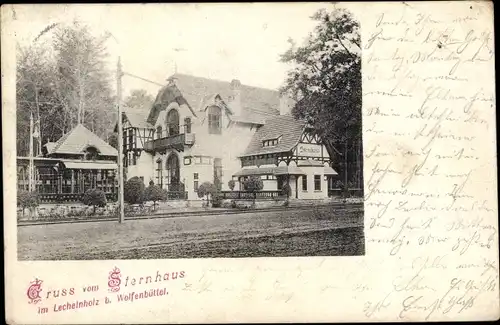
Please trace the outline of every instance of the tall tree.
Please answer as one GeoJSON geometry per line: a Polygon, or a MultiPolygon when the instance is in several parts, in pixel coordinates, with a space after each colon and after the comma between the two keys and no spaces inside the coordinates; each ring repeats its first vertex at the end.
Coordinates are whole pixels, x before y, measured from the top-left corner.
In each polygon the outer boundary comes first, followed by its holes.
{"type": "Polygon", "coordinates": [[[343,180],[356,181],[360,186],[360,169],[362,137],[361,116],[362,95],[361,90],[361,51],[359,25],[350,12],[343,9],[335,9],[330,12],[322,8],[314,14],[311,18],[319,23],[310,34],[302,46],[298,46],[290,39],[290,49],[283,54],[281,60],[292,65],[284,85],[281,90],[291,96],[295,103],[292,112],[296,118],[305,119],[324,140],[330,155],[334,157],[342,154],[342,159],[338,160],[336,166],[343,176],[343,180]],[[348,174],[348,169],[353,172],[348,174]]]}
{"type": "Polygon", "coordinates": [[[106,48],[105,43],[108,35],[95,37],[86,26],[74,21],[72,25],[51,25],[40,34],[31,45],[17,48],[17,77],[16,81],[17,113],[17,151],[19,155],[28,155],[29,137],[28,133],[30,112],[40,122],[41,128],[42,144],[48,141],[55,141],[79,123],[83,123],[98,135],[105,139],[112,130],[111,126],[116,119],[115,105],[111,89],[111,75],[106,68],[106,48]]]}
{"type": "Polygon", "coordinates": [[[154,97],[148,93],[147,92],[146,90],[140,89],[134,89],[136,90],[132,90],[129,96],[127,96],[124,102],[125,106],[138,110],[149,110],[151,107],[154,101],[154,97]]]}
{"type": "Polygon", "coordinates": [[[60,101],[65,107],[66,117],[72,126],[81,123],[101,136],[106,135],[110,126],[103,123],[111,123],[114,115],[109,113],[115,111],[109,108],[114,106],[111,88],[111,75],[106,66],[106,60],[108,55],[106,51],[106,41],[109,37],[108,33],[101,36],[94,36],[87,26],[76,21],[70,26],[57,26],[54,31],[53,48],[55,52],[56,68],[55,88],[60,101]]]}

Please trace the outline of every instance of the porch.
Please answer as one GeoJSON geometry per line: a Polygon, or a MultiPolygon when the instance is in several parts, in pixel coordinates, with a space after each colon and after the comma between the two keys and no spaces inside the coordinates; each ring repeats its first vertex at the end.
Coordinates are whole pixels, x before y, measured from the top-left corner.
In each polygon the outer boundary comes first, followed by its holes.
{"type": "MultiPolygon", "coordinates": [[[[85,161],[56,159],[38,158],[33,158],[34,166],[34,187],[39,196],[40,203],[64,203],[79,202],[83,194],[89,189],[97,189],[101,190],[105,193],[108,200],[113,201],[117,200],[117,192],[118,184],[115,173],[117,166],[115,162],[111,161],[85,161]]],[[[18,158],[17,185],[18,190],[28,190],[29,184],[29,160],[22,158],[18,158]]]]}

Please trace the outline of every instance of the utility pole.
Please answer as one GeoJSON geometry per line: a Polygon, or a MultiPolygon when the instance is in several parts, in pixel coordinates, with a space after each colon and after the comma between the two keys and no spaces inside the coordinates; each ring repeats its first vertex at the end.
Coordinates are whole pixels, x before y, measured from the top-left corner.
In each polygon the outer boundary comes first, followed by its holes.
{"type": "Polygon", "coordinates": [[[30,124],[29,135],[30,139],[29,144],[29,166],[28,170],[29,176],[29,183],[28,188],[30,192],[34,190],[34,164],[33,153],[34,155],[33,149],[34,151],[33,144],[33,131],[34,125],[33,118],[33,114],[31,111],[30,116],[30,124]]]}
{"type": "Polygon", "coordinates": [[[122,107],[121,103],[122,89],[122,84],[121,80],[123,75],[120,56],[117,64],[117,99],[116,99],[118,111],[118,157],[117,161],[118,169],[118,192],[119,212],[120,210],[119,218],[119,222],[122,223],[124,222],[124,196],[123,163],[123,139],[122,116],[122,107]]]}

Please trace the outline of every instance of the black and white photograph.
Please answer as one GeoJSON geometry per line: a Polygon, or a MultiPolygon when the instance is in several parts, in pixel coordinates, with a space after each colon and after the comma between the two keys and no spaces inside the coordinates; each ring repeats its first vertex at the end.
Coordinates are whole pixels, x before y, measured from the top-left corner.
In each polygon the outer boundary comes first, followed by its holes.
{"type": "Polygon", "coordinates": [[[16,38],[16,79],[17,255],[19,261],[276,257],[365,256],[361,52],[360,23],[350,10],[318,3],[313,6],[297,7],[289,24],[284,18],[273,20],[273,15],[287,15],[277,7],[264,11],[249,6],[166,7],[145,9],[141,18],[125,23],[134,13],[115,7],[107,10],[114,13],[106,22],[93,20],[94,13],[107,7],[68,6],[64,16],[45,14],[29,23],[16,38]]]}

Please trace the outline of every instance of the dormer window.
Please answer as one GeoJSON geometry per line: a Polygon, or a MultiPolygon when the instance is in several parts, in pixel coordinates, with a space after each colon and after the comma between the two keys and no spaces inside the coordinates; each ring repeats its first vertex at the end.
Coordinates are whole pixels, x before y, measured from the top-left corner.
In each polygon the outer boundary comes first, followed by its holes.
{"type": "Polygon", "coordinates": [[[222,111],[220,107],[216,106],[210,106],[208,109],[208,120],[209,134],[221,134],[222,124],[222,111]]]}
{"type": "Polygon", "coordinates": [[[281,136],[280,136],[277,138],[263,140],[263,147],[270,147],[275,146],[279,144],[281,139],[281,136]]]}
{"type": "Polygon", "coordinates": [[[85,151],[84,156],[86,161],[87,160],[96,160],[98,156],[98,152],[97,148],[93,147],[94,146],[89,146],[85,151]]]}

